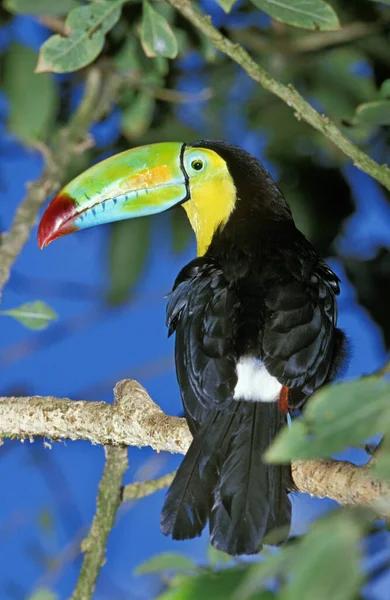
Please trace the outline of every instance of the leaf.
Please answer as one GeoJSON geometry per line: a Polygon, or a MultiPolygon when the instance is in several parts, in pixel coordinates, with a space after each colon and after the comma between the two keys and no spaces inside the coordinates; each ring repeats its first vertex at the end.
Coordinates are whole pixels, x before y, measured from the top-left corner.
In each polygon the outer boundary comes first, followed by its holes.
{"type": "Polygon", "coordinates": [[[5,0],[4,4],[4,8],[11,12],[19,14],[48,15],[64,15],[76,7],[80,5],[80,0],[62,0],[58,1],[48,0],[5,0]]]}
{"type": "Polygon", "coordinates": [[[43,45],[40,50],[36,72],[52,71],[58,73],[63,73],[77,70],[91,63],[99,54],[104,46],[105,34],[109,32],[119,19],[121,14],[121,6],[125,0],[112,0],[99,2],[77,8],[71,11],[68,16],[65,25],[69,36],[53,35],[43,45]]]}
{"type": "Polygon", "coordinates": [[[383,99],[390,99],[390,79],[386,79],[381,85],[379,93],[380,98],[383,99]]]}
{"type": "MultiPolygon", "coordinates": [[[[124,73],[128,73],[132,71],[137,71],[141,72],[141,66],[139,56],[137,51],[139,47],[137,40],[133,37],[129,37],[123,44],[121,48],[115,54],[112,59],[115,66],[119,71],[124,73]]],[[[144,54],[140,51],[139,53],[144,59],[144,54]]],[[[125,89],[128,93],[129,88],[125,89]]]]}
{"type": "Polygon", "coordinates": [[[4,58],[3,73],[3,89],[10,101],[10,111],[8,123],[9,130],[25,142],[33,142],[37,140],[45,139],[54,123],[57,103],[57,89],[53,77],[49,74],[34,74],[34,68],[36,61],[36,53],[27,47],[12,43],[4,58]],[[28,94],[28,101],[26,101],[26,90],[28,94]]]}
{"type": "Polygon", "coordinates": [[[361,554],[359,546],[360,539],[364,533],[370,513],[349,511],[342,509],[328,515],[312,525],[310,531],[302,538],[285,546],[264,560],[249,567],[242,583],[234,595],[233,600],[249,600],[255,590],[267,585],[275,577],[281,578],[284,584],[277,597],[281,600],[335,600],[351,600],[355,598],[363,579],[360,567],[361,554]],[[345,557],[348,557],[348,574],[345,568],[345,557]]]}
{"type": "Polygon", "coordinates": [[[376,91],[373,81],[370,77],[357,77],[354,73],[354,66],[367,64],[366,55],[355,48],[341,48],[326,53],[319,59],[313,74],[313,86],[311,93],[329,115],[337,120],[351,121],[357,105],[372,100],[376,91]]]}
{"type": "Polygon", "coordinates": [[[222,7],[225,12],[228,13],[230,12],[233,6],[236,2],[238,0],[216,0],[218,4],[222,7]]]}
{"type": "Polygon", "coordinates": [[[141,564],[135,571],[138,575],[153,573],[158,573],[166,571],[193,571],[196,567],[195,563],[189,558],[183,555],[174,553],[163,553],[155,556],[141,564]]]}
{"type": "MultiPolygon", "coordinates": [[[[170,589],[157,598],[159,600],[198,600],[203,598],[209,600],[226,600],[233,597],[234,592],[242,583],[246,574],[246,569],[239,567],[216,572],[206,572],[194,577],[180,578],[177,583],[174,580],[170,589]]],[[[263,592],[257,592],[249,597],[252,600],[270,600],[274,596],[269,592],[265,591],[263,592]]]]}
{"type": "Polygon", "coordinates": [[[277,437],[266,453],[266,459],[270,462],[288,462],[292,459],[323,457],[340,451],[351,445],[355,445],[376,434],[381,433],[388,423],[390,418],[390,383],[386,382],[377,376],[370,376],[357,381],[326,386],[315,394],[308,402],[303,418],[295,421],[290,428],[284,428],[277,437]]]}
{"type": "Polygon", "coordinates": [[[221,565],[229,563],[232,561],[232,557],[229,555],[215,548],[209,543],[208,550],[208,560],[210,565],[214,568],[221,565]]]}
{"type": "Polygon", "coordinates": [[[364,103],[357,107],[353,121],[353,125],[362,124],[368,124],[373,126],[390,125],[390,100],[384,100],[386,99],[364,103]]]}
{"type": "Polygon", "coordinates": [[[266,547],[262,552],[261,557],[266,559],[261,561],[248,568],[246,575],[236,592],[232,597],[232,600],[247,600],[253,597],[254,592],[270,580],[284,574],[289,570],[290,566],[293,562],[296,552],[296,543],[293,543],[272,554],[268,553],[266,547]]]}
{"type": "Polygon", "coordinates": [[[374,476],[384,480],[390,481],[390,450],[388,447],[385,452],[381,452],[379,456],[377,461],[374,462],[373,467],[373,472],[374,476]]]}
{"type": "Polygon", "coordinates": [[[110,287],[108,295],[109,301],[113,304],[118,304],[124,302],[128,297],[130,292],[138,280],[144,268],[147,258],[150,241],[151,220],[147,217],[130,220],[118,221],[112,225],[109,248],[110,287]]]}
{"type": "Polygon", "coordinates": [[[149,93],[141,90],[122,112],[122,130],[125,136],[130,140],[135,140],[145,133],[148,129],[152,121],[155,105],[155,98],[149,93]]]}
{"type": "Polygon", "coordinates": [[[296,551],[294,565],[292,570],[293,576],[288,582],[280,595],[280,600],[330,600],[354,600],[363,582],[363,574],[360,567],[361,555],[359,543],[363,530],[364,523],[352,518],[344,511],[340,511],[316,523],[310,531],[297,546],[296,551]],[[348,561],[348,569],[345,563],[346,557],[348,561]]]}
{"type": "Polygon", "coordinates": [[[28,600],[55,600],[57,599],[57,595],[47,589],[42,588],[36,592],[31,596],[30,596],[28,600]]]}
{"type": "Polygon", "coordinates": [[[0,311],[0,315],[10,316],[14,318],[27,328],[34,330],[41,330],[46,328],[53,320],[57,319],[57,315],[44,301],[36,301],[34,302],[26,303],[16,308],[0,311]]]}
{"type": "Polygon", "coordinates": [[[388,428],[380,444],[380,447],[376,449],[376,452],[372,461],[372,471],[375,477],[385,480],[390,481],[390,441],[389,436],[390,432],[390,428],[388,428]]]}
{"type": "Polygon", "coordinates": [[[178,46],[176,38],[167,20],[154,9],[147,0],[143,1],[143,13],[141,31],[141,43],[145,53],[149,58],[159,56],[173,59],[178,55],[178,46]]]}
{"type": "Polygon", "coordinates": [[[334,30],[339,28],[339,23],[337,15],[331,6],[322,0],[251,0],[254,5],[268,14],[273,18],[293,26],[309,29],[330,30],[334,30]]]}
{"type": "Polygon", "coordinates": [[[180,207],[175,207],[172,211],[172,244],[174,252],[179,253],[183,252],[187,247],[192,237],[192,230],[184,210],[180,207]]]}

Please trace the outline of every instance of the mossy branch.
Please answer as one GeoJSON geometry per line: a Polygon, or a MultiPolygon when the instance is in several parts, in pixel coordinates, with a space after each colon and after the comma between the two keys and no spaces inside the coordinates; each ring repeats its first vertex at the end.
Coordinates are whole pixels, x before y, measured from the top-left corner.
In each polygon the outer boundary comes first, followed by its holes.
{"type": "MultiPolygon", "coordinates": [[[[130,380],[122,380],[115,386],[115,403],[80,401],[50,397],[0,398],[0,438],[26,439],[41,436],[54,440],[65,438],[74,440],[79,439],[88,440],[95,444],[139,447],[150,446],[157,451],[165,451],[184,454],[188,450],[192,437],[184,419],[166,415],[152,400],[145,389],[137,382],[130,380]]],[[[384,518],[390,519],[390,487],[388,483],[376,479],[368,467],[359,467],[348,462],[328,460],[294,461],[292,467],[294,481],[298,490],[314,496],[331,498],[342,504],[354,504],[372,507],[384,518]]],[[[170,484],[171,476],[167,475],[165,480],[155,484],[148,482],[127,488],[124,494],[125,499],[141,497],[170,484]]]]}
{"type": "Polygon", "coordinates": [[[90,600],[93,596],[99,572],[105,561],[105,555],[108,536],[114,525],[116,513],[121,503],[122,495],[122,482],[123,476],[128,466],[127,447],[106,447],[106,461],[102,478],[99,485],[97,500],[96,512],[88,535],[82,543],[81,547],[84,557],[79,577],[73,594],[70,600],[90,600]]]}
{"type": "Polygon", "coordinates": [[[386,165],[380,165],[373,160],[346,137],[330,118],[317,112],[298,92],[292,85],[286,85],[273,78],[266,70],[255,61],[241,45],[233,42],[214,27],[209,17],[199,11],[195,4],[187,0],[166,0],[169,4],[175,8],[197,29],[212,42],[215,48],[226,55],[234,62],[241,66],[251,78],[258,82],[262,87],[279,97],[291,108],[295,111],[295,116],[300,120],[304,120],[327,138],[352,160],[355,165],[378,181],[390,190],[390,168],[386,165]]]}

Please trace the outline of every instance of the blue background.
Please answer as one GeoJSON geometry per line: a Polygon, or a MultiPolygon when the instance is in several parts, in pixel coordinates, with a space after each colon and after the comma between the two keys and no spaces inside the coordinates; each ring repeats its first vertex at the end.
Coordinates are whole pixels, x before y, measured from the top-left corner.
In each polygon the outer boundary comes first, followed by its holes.
{"type": "MultiPolygon", "coordinates": [[[[36,227],[18,260],[3,294],[2,308],[7,309],[38,298],[48,302],[59,315],[58,321],[43,333],[30,332],[10,318],[2,317],[0,323],[0,395],[51,395],[79,399],[112,401],[112,388],[119,379],[127,377],[139,380],[158,404],[169,414],[181,414],[181,405],[173,365],[173,339],[166,339],[164,295],[170,290],[178,270],[196,254],[194,241],[180,256],[171,251],[170,216],[163,214],[153,218],[153,235],[146,268],[134,291],[132,301],[114,309],[102,303],[102,295],[108,284],[107,242],[110,228],[101,227],[64,238],[40,253],[36,241],[36,227]]],[[[0,450],[1,511],[0,530],[0,599],[25,599],[40,586],[53,589],[61,599],[70,596],[82,562],[77,546],[93,518],[97,488],[104,462],[103,449],[84,442],[56,443],[48,450],[40,439],[29,442],[6,442],[0,450]]],[[[134,568],[147,558],[164,550],[182,552],[201,563],[207,560],[207,535],[195,541],[173,543],[159,533],[159,517],[164,491],[141,501],[123,506],[109,540],[106,563],[98,582],[95,599],[145,599],[154,597],[162,587],[159,577],[134,576],[134,568]]],[[[366,258],[373,256],[378,246],[390,244],[390,208],[378,185],[354,167],[348,165],[343,172],[353,190],[357,209],[336,241],[341,254],[366,258]]],[[[386,358],[382,334],[365,309],[358,305],[354,288],[348,281],[340,261],[332,260],[331,265],[342,279],[339,322],[352,341],[352,356],[345,378],[353,378],[377,369],[386,358]]],[[[24,196],[26,182],[39,176],[43,163],[39,153],[23,146],[6,131],[7,97],[0,95],[0,223],[2,232],[9,228],[18,205],[24,196]]],[[[232,89],[224,110],[225,138],[232,142],[238,142],[265,162],[275,177],[279,174],[265,158],[266,138],[250,129],[244,118],[237,115],[243,88],[248,94],[253,84],[243,73],[237,73],[237,87],[232,89]]],[[[125,478],[126,483],[158,476],[176,468],[182,457],[129,448],[130,467],[125,478]]],[[[4,48],[12,39],[37,49],[48,33],[31,18],[18,17],[0,31],[0,45],[4,48]]],[[[334,506],[331,501],[312,499],[300,494],[293,497],[293,533],[302,533],[314,517],[334,506]]],[[[181,65],[183,73],[178,82],[178,89],[188,91],[199,89],[197,66],[202,59],[191,54],[181,65]]],[[[200,137],[207,135],[207,122],[199,105],[176,108],[176,117],[189,124],[196,123],[200,137]]],[[[95,127],[93,132],[102,147],[118,137],[118,113],[116,109],[106,122],[95,127]]],[[[389,578],[381,577],[364,592],[367,598],[388,598],[389,578]]],[[[372,541],[375,548],[381,547],[389,559],[388,537],[381,535],[372,541]]],[[[347,458],[360,462],[366,460],[365,452],[354,450],[344,454],[347,458]]],[[[216,10],[214,20],[229,18],[216,10]]]]}

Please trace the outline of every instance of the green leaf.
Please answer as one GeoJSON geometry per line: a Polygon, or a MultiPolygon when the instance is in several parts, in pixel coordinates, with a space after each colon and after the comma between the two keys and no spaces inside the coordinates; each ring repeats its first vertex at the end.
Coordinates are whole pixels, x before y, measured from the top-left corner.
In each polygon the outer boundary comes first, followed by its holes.
{"type": "Polygon", "coordinates": [[[82,6],[71,11],[68,16],[65,25],[69,36],[65,37],[58,35],[51,36],[43,45],[40,50],[36,72],[52,71],[58,73],[75,71],[91,63],[99,54],[103,47],[106,33],[112,29],[119,19],[121,14],[121,6],[125,0],[114,0],[110,1],[96,2],[88,6],[82,6]]]}
{"type": "Polygon", "coordinates": [[[370,513],[360,511],[356,512],[343,509],[330,514],[313,524],[309,532],[302,538],[285,546],[262,561],[250,566],[242,583],[234,595],[233,600],[248,600],[256,590],[260,589],[275,577],[281,578],[284,584],[277,597],[281,600],[326,600],[330,598],[338,600],[351,600],[355,598],[363,579],[360,567],[361,554],[359,546],[359,542],[371,517],[370,513]],[[348,573],[345,572],[345,557],[348,557],[348,573]]]}
{"type": "Polygon", "coordinates": [[[238,0],[216,0],[218,4],[222,7],[225,12],[228,13],[230,12],[233,6],[236,2],[238,0]]]}
{"type": "Polygon", "coordinates": [[[281,600],[330,600],[355,600],[363,581],[363,574],[360,567],[361,555],[359,544],[363,527],[359,521],[348,517],[346,513],[340,511],[316,523],[311,530],[302,540],[296,549],[296,557],[292,571],[293,575],[279,596],[281,600]],[[348,568],[346,568],[346,556],[348,563],[348,568]]]}
{"type": "Polygon", "coordinates": [[[47,589],[42,588],[36,592],[31,596],[30,596],[28,600],[55,600],[57,599],[57,595],[47,589]]]}
{"type": "Polygon", "coordinates": [[[181,207],[175,207],[172,211],[172,243],[174,252],[179,253],[183,252],[187,247],[192,238],[192,230],[185,212],[181,207]]]}
{"type": "Polygon", "coordinates": [[[270,580],[286,573],[290,568],[290,566],[293,562],[296,552],[296,542],[276,552],[271,554],[265,548],[261,555],[262,560],[253,565],[248,568],[246,575],[235,593],[232,597],[232,600],[247,600],[252,597],[255,592],[270,580]]]}
{"type": "Polygon", "coordinates": [[[148,217],[131,220],[125,220],[117,222],[112,225],[109,248],[109,268],[110,286],[108,296],[110,302],[116,304],[124,302],[128,297],[130,292],[138,280],[145,266],[149,248],[150,240],[151,221],[148,217]]]}
{"type": "Polygon", "coordinates": [[[136,96],[132,102],[127,105],[122,112],[121,128],[124,134],[129,140],[135,140],[145,133],[148,129],[152,121],[155,105],[155,99],[151,94],[146,91],[140,91],[136,96]]]}
{"type": "Polygon", "coordinates": [[[373,465],[373,474],[380,479],[390,481],[390,448],[386,448],[386,452],[381,452],[377,460],[373,465]]]}
{"type": "MultiPolygon", "coordinates": [[[[142,68],[140,63],[140,59],[137,51],[138,51],[139,46],[136,39],[133,37],[128,37],[123,45],[116,53],[112,59],[115,66],[120,72],[127,73],[134,71],[141,72],[142,68]]],[[[144,58],[142,51],[140,50],[139,54],[144,58]]],[[[126,91],[130,91],[128,87],[126,91]]]]}
{"type": "Polygon", "coordinates": [[[307,29],[332,30],[339,28],[339,23],[337,15],[331,6],[322,0],[251,0],[254,5],[268,14],[275,19],[286,23],[290,25],[307,29]]]}
{"type": "Polygon", "coordinates": [[[140,565],[135,572],[139,575],[143,574],[156,573],[167,571],[174,571],[178,572],[187,571],[194,571],[196,567],[195,563],[189,558],[183,555],[174,553],[163,553],[153,557],[140,565]]]}
{"type": "Polygon", "coordinates": [[[353,124],[368,124],[373,126],[390,125],[390,100],[379,100],[362,104],[357,107],[353,121],[353,124]]]}
{"type": "Polygon", "coordinates": [[[154,9],[147,0],[143,1],[143,13],[141,31],[141,43],[145,53],[149,58],[159,56],[173,59],[178,55],[178,46],[176,38],[167,20],[154,9]]]}
{"type": "Polygon", "coordinates": [[[45,302],[39,301],[27,303],[16,308],[0,311],[0,315],[10,316],[14,318],[27,328],[34,330],[41,330],[46,328],[53,320],[57,319],[57,314],[45,302]]]}
{"type": "MultiPolygon", "coordinates": [[[[246,574],[245,568],[234,568],[216,572],[207,572],[194,577],[179,578],[177,582],[173,581],[170,589],[157,598],[159,600],[198,600],[203,598],[209,600],[226,600],[233,597],[234,592],[242,583],[246,574]]],[[[269,600],[274,596],[268,592],[257,592],[249,597],[252,600],[269,600]]]]}
{"type": "Polygon", "coordinates": [[[379,93],[380,98],[383,99],[390,99],[390,79],[386,79],[381,85],[379,93]]]}
{"type": "Polygon", "coordinates": [[[386,431],[379,448],[377,448],[371,464],[372,464],[372,471],[375,476],[381,479],[385,480],[390,481],[390,437],[389,439],[390,431],[390,427],[386,431]]]}
{"type": "Polygon", "coordinates": [[[226,565],[232,561],[232,557],[229,555],[215,548],[209,543],[208,552],[208,560],[210,565],[214,568],[221,565],[226,565]]]}
{"type": "Polygon", "coordinates": [[[357,105],[372,100],[376,92],[375,85],[370,77],[356,77],[353,72],[352,65],[356,62],[367,64],[367,56],[355,48],[340,48],[329,52],[319,58],[313,73],[313,86],[311,93],[324,108],[326,113],[338,121],[342,120],[352,121],[357,105]]]}
{"type": "Polygon", "coordinates": [[[4,4],[4,8],[11,12],[19,14],[48,15],[64,15],[73,9],[80,5],[80,0],[5,0],[4,4]]]}
{"type": "Polygon", "coordinates": [[[326,456],[340,451],[351,445],[355,445],[362,442],[374,434],[381,433],[388,423],[390,418],[390,384],[375,376],[371,376],[352,382],[326,386],[315,394],[308,402],[303,418],[295,421],[290,428],[284,428],[277,437],[266,453],[266,459],[270,462],[288,462],[293,459],[313,458],[326,456]]]}
{"type": "Polygon", "coordinates": [[[56,112],[57,90],[53,77],[49,74],[33,74],[36,61],[36,53],[27,47],[12,43],[4,58],[3,71],[3,90],[10,100],[10,111],[8,123],[9,130],[21,139],[27,142],[33,142],[37,140],[45,139],[53,126],[56,112]],[[26,90],[28,94],[28,101],[26,101],[26,90]]]}

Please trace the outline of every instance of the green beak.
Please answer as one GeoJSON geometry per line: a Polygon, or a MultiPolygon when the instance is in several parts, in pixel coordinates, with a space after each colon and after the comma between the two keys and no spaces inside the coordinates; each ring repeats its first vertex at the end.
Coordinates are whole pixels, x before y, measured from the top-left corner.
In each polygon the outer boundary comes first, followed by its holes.
{"type": "Polygon", "coordinates": [[[119,220],[158,213],[189,199],[189,191],[188,178],[183,166],[183,155],[185,144],[170,142],[145,146],[126,151],[101,162],[82,173],[60,191],[47,208],[40,223],[38,231],[38,242],[41,249],[57,238],[77,230],[119,220]]]}

